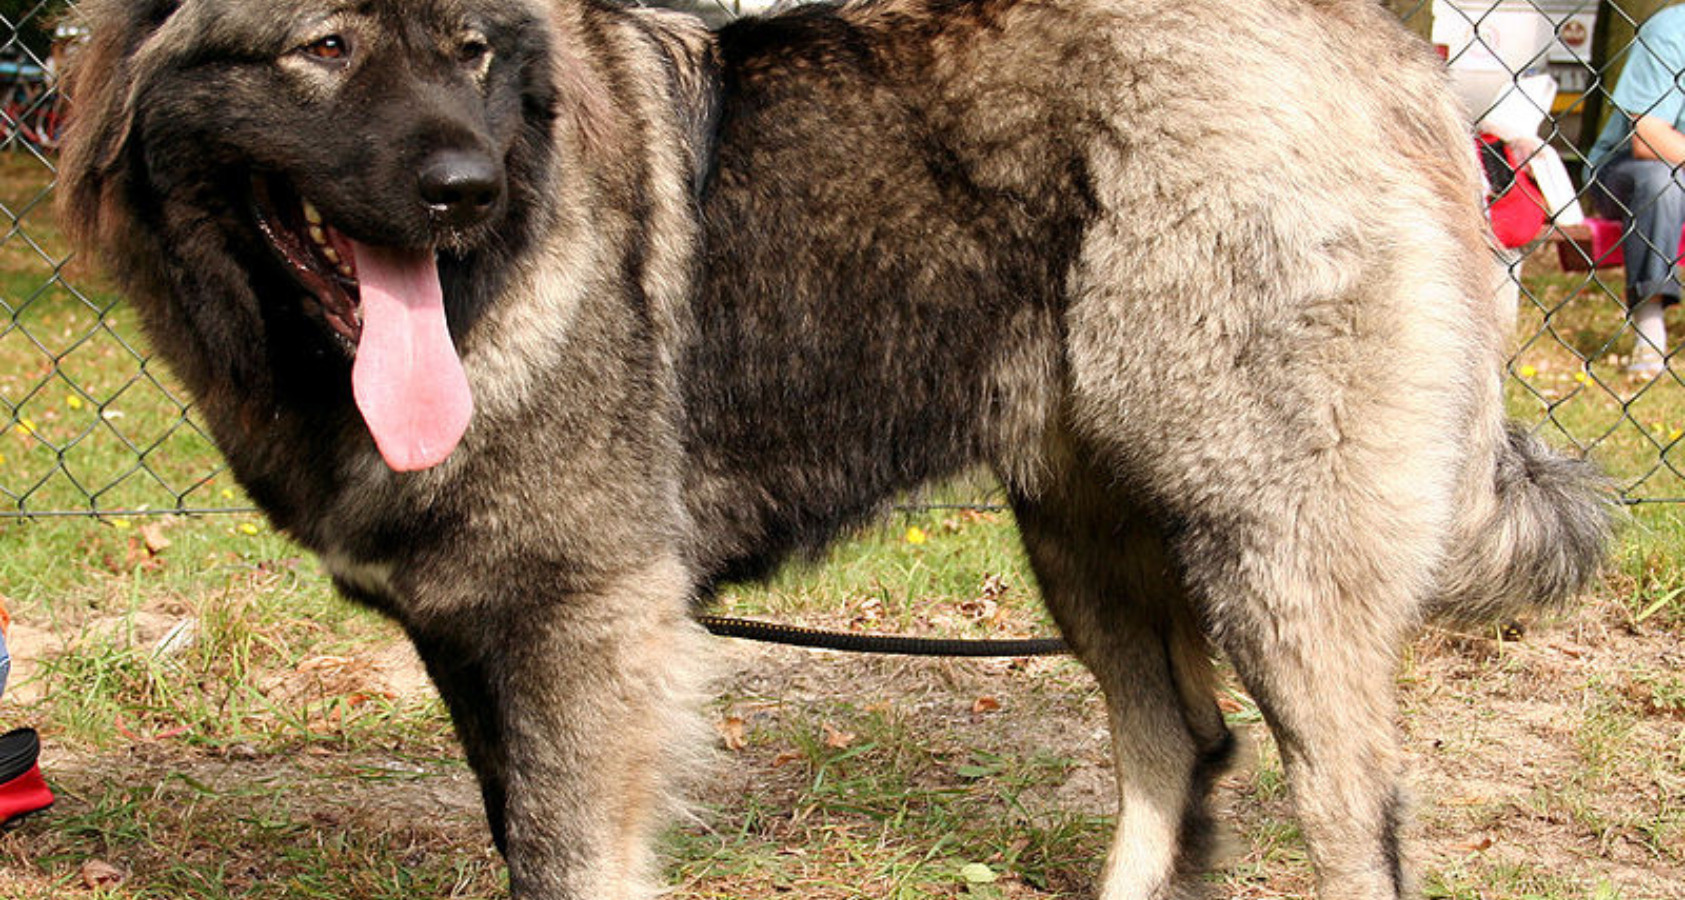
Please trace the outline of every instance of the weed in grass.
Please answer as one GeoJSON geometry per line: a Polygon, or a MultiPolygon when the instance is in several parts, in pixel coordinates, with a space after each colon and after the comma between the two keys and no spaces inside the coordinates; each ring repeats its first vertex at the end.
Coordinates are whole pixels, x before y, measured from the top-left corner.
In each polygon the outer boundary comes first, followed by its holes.
{"type": "Polygon", "coordinates": [[[1576,729],[1575,742],[1582,764],[1578,775],[1585,785],[1595,790],[1617,779],[1619,767],[1628,760],[1626,749],[1637,726],[1636,719],[1624,709],[1616,688],[1611,687],[1602,677],[1595,677],[1586,685],[1590,696],[1588,706],[1576,729]]]}
{"type": "MultiPolygon", "coordinates": [[[[1641,900],[1627,895],[1606,880],[1600,880],[1588,885],[1536,866],[1527,864],[1502,864],[1493,866],[1478,866],[1473,872],[1455,868],[1431,874],[1422,888],[1428,900],[1487,900],[1492,897],[1515,897],[1524,900],[1641,900]]],[[[1662,900],[1656,897],[1642,900],[1662,900]]]]}

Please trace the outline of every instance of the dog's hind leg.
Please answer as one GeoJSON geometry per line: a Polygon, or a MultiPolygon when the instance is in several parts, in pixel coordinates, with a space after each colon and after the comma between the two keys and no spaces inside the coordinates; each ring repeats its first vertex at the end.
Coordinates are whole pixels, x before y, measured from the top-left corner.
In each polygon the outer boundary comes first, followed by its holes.
{"type": "Polygon", "coordinates": [[[1190,617],[1162,539],[1141,519],[1123,519],[1100,482],[1086,479],[1016,503],[1019,525],[1046,602],[1076,653],[1096,677],[1106,697],[1118,782],[1119,818],[1104,874],[1101,900],[1165,900],[1195,897],[1213,836],[1205,801],[1212,785],[1232,756],[1232,738],[1215,703],[1209,646],[1190,617]]]}
{"type": "MultiPolygon", "coordinates": [[[[1414,622],[1412,592],[1387,576],[1408,576],[1419,564],[1400,553],[1392,553],[1372,534],[1314,545],[1286,538],[1271,548],[1255,543],[1233,559],[1237,566],[1212,566],[1212,572],[1227,572],[1220,585],[1202,585],[1217,640],[1259,706],[1280,750],[1298,816],[1315,867],[1320,900],[1394,900],[1415,895],[1403,841],[1405,764],[1396,717],[1397,648],[1414,622]],[[1350,565],[1363,553],[1377,568],[1361,576],[1350,565]]],[[[1220,544],[1205,543],[1198,552],[1222,555],[1220,544]]]]}

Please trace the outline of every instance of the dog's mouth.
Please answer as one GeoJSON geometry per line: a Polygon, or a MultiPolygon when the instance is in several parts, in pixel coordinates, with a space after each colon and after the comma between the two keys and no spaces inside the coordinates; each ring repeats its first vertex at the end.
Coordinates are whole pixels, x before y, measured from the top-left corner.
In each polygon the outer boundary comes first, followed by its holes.
{"type": "Polygon", "coordinates": [[[315,205],[292,190],[280,179],[262,176],[253,178],[253,194],[257,225],[316,305],[314,311],[338,334],[346,339],[353,352],[361,336],[360,286],[356,276],[356,254],[352,241],[326,221],[315,205]]]}
{"type": "Polygon", "coordinates": [[[433,467],[448,458],[466,430],[473,407],[466,374],[449,332],[434,249],[378,246],[353,239],[328,221],[320,208],[276,176],[254,177],[253,199],[258,227],[308,296],[306,303],[343,340],[352,356],[352,389],[354,400],[384,460],[395,471],[411,471],[433,467]]]}

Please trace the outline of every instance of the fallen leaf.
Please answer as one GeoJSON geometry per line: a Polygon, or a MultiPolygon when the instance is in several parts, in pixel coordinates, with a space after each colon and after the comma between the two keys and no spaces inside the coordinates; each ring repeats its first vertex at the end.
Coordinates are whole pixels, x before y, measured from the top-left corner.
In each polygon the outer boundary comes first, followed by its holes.
{"type": "Polygon", "coordinates": [[[165,536],[161,524],[157,523],[151,523],[140,528],[141,537],[148,552],[152,555],[156,556],[171,545],[171,541],[165,536]]]}
{"type": "Polygon", "coordinates": [[[839,730],[827,722],[824,726],[824,744],[828,747],[834,749],[844,749],[852,745],[858,737],[855,733],[839,730]]]}
{"type": "Polygon", "coordinates": [[[126,879],[126,872],[109,863],[98,859],[90,859],[82,865],[80,873],[85,886],[91,890],[111,889],[119,885],[126,879]]]}
{"type": "Polygon", "coordinates": [[[999,711],[1002,707],[1001,703],[997,698],[990,696],[980,696],[974,702],[972,708],[972,714],[979,715],[999,711]]]}
{"type": "Polygon", "coordinates": [[[776,769],[802,758],[802,754],[792,751],[786,751],[778,754],[771,762],[771,767],[776,769]]]}
{"type": "Polygon", "coordinates": [[[743,718],[736,716],[730,716],[718,723],[716,727],[726,749],[734,752],[743,750],[746,746],[746,723],[743,718]]]}
{"type": "Polygon", "coordinates": [[[1489,835],[1483,835],[1481,838],[1475,841],[1465,843],[1460,847],[1463,851],[1472,853],[1483,852],[1491,848],[1494,843],[1494,839],[1489,835]]]}
{"type": "Polygon", "coordinates": [[[983,863],[971,863],[961,867],[960,874],[963,880],[970,884],[987,884],[996,882],[999,876],[987,865],[983,863]]]}

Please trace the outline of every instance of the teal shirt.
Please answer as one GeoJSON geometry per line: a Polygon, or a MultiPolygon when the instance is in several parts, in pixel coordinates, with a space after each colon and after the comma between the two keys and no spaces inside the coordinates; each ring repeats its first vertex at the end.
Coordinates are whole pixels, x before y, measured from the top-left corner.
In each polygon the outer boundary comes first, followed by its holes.
{"type": "Polygon", "coordinates": [[[1671,123],[1678,129],[1685,132],[1685,24],[1685,5],[1674,5],[1655,13],[1640,28],[1611,98],[1616,107],[1586,159],[1594,170],[1615,153],[1629,149],[1635,118],[1646,114],[1671,123]]]}

